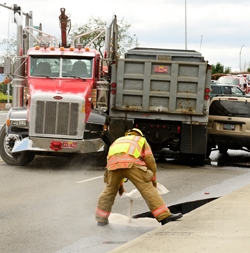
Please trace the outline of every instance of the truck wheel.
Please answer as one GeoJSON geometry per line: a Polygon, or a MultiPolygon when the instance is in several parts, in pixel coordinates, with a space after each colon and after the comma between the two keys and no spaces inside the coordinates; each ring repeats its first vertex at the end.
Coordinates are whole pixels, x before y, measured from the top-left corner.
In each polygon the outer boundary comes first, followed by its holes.
{"type": "Polygon", "coordinates": [[[207,143],[206,155],[206,159],[209,159],[212,149],[212,145],[209,143],[207,143]]]}
{"type": "Polygon", "coordinates": [[[228,150],[228,148],[224,146],[219,145],[218,148],[219,152],[223,154],[226,154],[228,150]]]}
{"type": "Polygon", "coordinates": [[[181,153],[180,156],[180,162],[185,165],[194,166],[204,166],[205,162],[205,154],[191,154],[181,153]]]}
{"type": "Polygon", "coordinates": [[[108,131],[104,131],[101,136],[102,139],[107,146],[110,147],[111,145],[115,140],[115,139],[112,134],[108,131]]]}
{"type": "Polygon", "coordinates": [[[105,145],[104,150],[104,151],[96,153],[91,153],[90,155],[91,159],[90,162],[91,165],[102,166],[106,166],[107,162],[107,156],[109,148],[105,145]]]}
{"type": "Polygon", "coordinates": [[[34,159],[35,155],[34,153],[30,152],[25,152],[18,154],[15,155],[15,158],[11,153],[13,146],[14,148],[15,141],[19,139],[19,137],[18,135],[10,134],[6,134],[6,125],[4,125],[1,130],[0,133],[0,154],[2,159],[3,159],[6,164],[16,166],[23,166],[27,165],[34,159]]]}
{"type": "Polygon", "coordinates": [[[116,139],[120,137],[124,136],[125,132],[129,129],[132,129],[133,127],[133,122],[131,121],[127,121],[119,119],[120,120],[115,119],[111,119],[109,127],[110,131],[112,135],[116,139]]]}
{"type": "Polygon", "coordinates": [[[205,162],[205,154],[194,154],[193,157],[193,165],[196,166],[204,166],[205,162]]]}

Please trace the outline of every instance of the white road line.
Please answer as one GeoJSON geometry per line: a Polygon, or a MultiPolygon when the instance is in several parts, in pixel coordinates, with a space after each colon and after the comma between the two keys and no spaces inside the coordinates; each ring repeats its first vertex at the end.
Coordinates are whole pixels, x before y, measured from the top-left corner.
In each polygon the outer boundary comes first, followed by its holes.
{"type": "Polygon", "coordinates": [[[103,178],[103,176],[98,176],[100,177],[96,177],[84,180],[76,182],[77,183],[83,183],[91,181],[98,179],[103,178]]]}

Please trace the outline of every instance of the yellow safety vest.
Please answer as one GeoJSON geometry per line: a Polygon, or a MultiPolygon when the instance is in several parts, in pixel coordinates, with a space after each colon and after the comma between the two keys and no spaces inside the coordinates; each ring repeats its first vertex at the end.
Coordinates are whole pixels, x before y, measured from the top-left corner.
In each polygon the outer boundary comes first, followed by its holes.
{"type": "Polygon", "coordinates": [[[108,155],[108,159],[112,156],[116,154],[125,153],[130,155],[136,158],[138,158],[141,156],[141,152],[146,140],[146,139],[140,136],[130,135],[132,136],[126,136],[118,138],[111,146],[109,149],[108,155]]]}

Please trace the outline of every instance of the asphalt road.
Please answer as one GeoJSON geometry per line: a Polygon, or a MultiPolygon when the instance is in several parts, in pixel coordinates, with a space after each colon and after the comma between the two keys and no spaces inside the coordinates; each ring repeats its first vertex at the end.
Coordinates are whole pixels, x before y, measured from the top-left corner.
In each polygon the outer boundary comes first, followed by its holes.
{"type": "MultiPolygon", "coordinates": [[[[7,253],[31,252],[40,253],[64,253],[93,252],[104,253],[153,229],[160,225],[154,220],[138,220],[129,222],[129,211],[130,203],[128,199],[121,199],[118,195],[113,207],[110,225],[103,227],[98,227],[94,218],[95,210],[98,198],[104,186],[103,179],[104,168],[100,167],[91,167],[86,164],[79,164],[60,158],[46,157],[37,157],[29,166],[23,167],[7,166],[2,160],[0,163],[0,252],[7,253]]],[[[228,155],[231,159],[240,160],[245,157],[245,165],[239,166],[218,166],[218,161],[230,160],[219,156],[218,152],[214,151],[211,156],[212,164],[201,167],[182,166],[170,161],[158,164],[158,181],[168,188],[169,193],[163,196],[166,203],[170,206],[180,203],[209,198],[219,197],[250,183],[250,172],[246,161],[250,159],[249,153],[237,153],[233,152],[228,155]]],[[[132,207],[132,214],[136,214],[149,211],[143,200],[135,200],[132,207]]],[[[129,182],[124,185],[128,192],[134,189],[133,185],[129,182]]]]}
{"type": "MultiPolygon", "coordinates": [[[[160,225],[153,219],[142,219],[130,221],[130,200],[122,199],[118,196],[113,207],[109,225],[105,227],[98,227],[94,218],[95,208],[100,194],[104,186],[103,179],[104,167],[90,167],[86,161],[83,165],[63,158],[43,157],[36,157],[32,163],[25,167],[8,166],[0,159],[0,252],[7,253],[28,253],[80,253],[105,253],[151,230],[160,225]]],[[[170,159],[163,163],[158,163],[158,181],[168,189],[169,193],[163,196],[166,203],[170,206],[182,203],[205,199],[220,197],[250,183],[250,154],[242,151],[229,151],[227,155],[220,155],[217,151],[213,151],[210,157],[212,162],[202,167],[195,167],[183,166],[170,159]]],[[[135,200],[132,206],[132,215],[149,211],[143,200],[135,200]]],[[[133,185],[129,182],[124,185],[128,193],[134,189],[133,185]]],[[[0,122],[4,122],[7,113],[1,110],[0,117],[0,122]]]]}

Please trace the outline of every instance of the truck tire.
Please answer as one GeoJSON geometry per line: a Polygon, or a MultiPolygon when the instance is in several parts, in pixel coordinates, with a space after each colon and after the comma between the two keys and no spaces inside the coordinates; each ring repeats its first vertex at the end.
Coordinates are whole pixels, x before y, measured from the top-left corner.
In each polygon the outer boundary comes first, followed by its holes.
{"type": "Polygon", "coordinates": [[[125,135],[125,133],[128,129],[132,129],[133,127],[133,122],[131,121],[127,121],[120,119],[111,119],[109,128],[112,135],[112,136],[116,139],[125,135]]]}
{"type": "Polygon", "coordinates": [[[205,154],[191,154],[181,153],[180,156],[180,162],[185,165],[194,166],[204,166],[205,162],[205,154]]]}
{"type": "Polygon", "coordinates": [[[196,166],[204,166],[205,162],[205,154],[194,154],[193,157],[193,165],[196,166]]]}
{"type": "Polygon", "coordinates": [[[104,131],[101,138],[102,138],[106,145],[105,144],[104,150],[103,152],[93,153],[91,155],[91,159],[90,163],[97,166],[105,166],[107,162],[107,157],[109,148],[114,141],[115,141],[115,139],[110,132],[106,131],[104,131]]]}
{"type": "Polygon", "coordinates": [[[1,157],[4,161],[6,164],[14,166],[23,166],[27,165],[31,162],[32,162],[35,156],[35,154],[31,152],[25,152],[18,154],[15,155],[15,158],[11,153],[11,151],[14,146],[16,138],[15,139],[13,134],[12,136],[11,134],[12,138],[8,138],[11,137],[7,134],[6,133],[6,125],[4,125],[1,130],[0,133],[0,153],[1,157]]]}
{"type": "Polygon", "coordinates": [[[209,159],[212,149],[213,145],[211,145],[208,141],[207,145],[206,154],[206,159],[209,159]]]}
{"type": "Polygon", "coordinates": [[[101,136],[102,139],[107,146],[108,147],[112,146],[111,145],[115,140],[115,139],[112,134],[108,131],[104,131],[101,136]]]}
{"type": "Polygon", "coordinates": [[[90,156],[91,158],[89,162],[91,165],[100,166],[106,166],[107,162],[107,157],[109,148],[105,144],[104,151],[102,152],[94,153],[90,153],[90,156]]]}
{"type": "Polygon", "coordinates": [[[219,152],[223,154],[226,154],[228,150],[228,148],[226,146],[220,145],[218,147],[219,152]]]}

